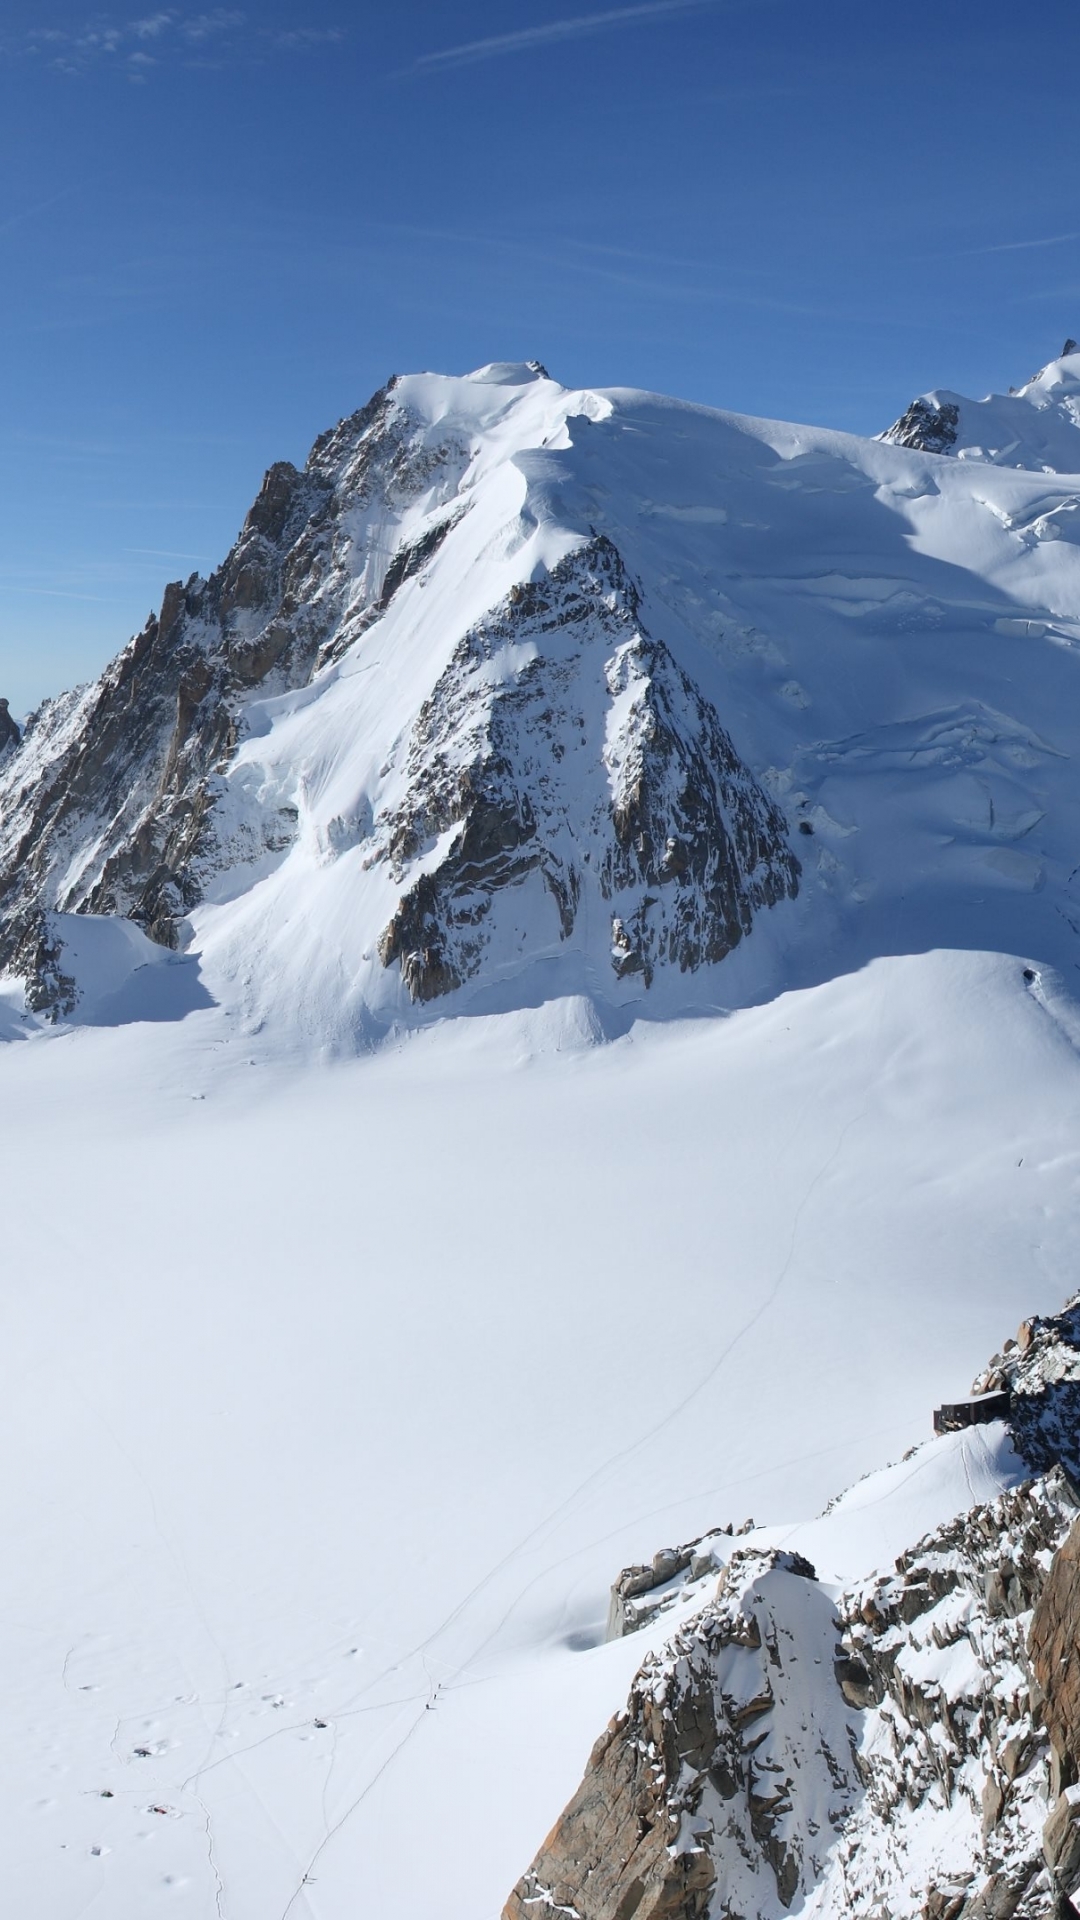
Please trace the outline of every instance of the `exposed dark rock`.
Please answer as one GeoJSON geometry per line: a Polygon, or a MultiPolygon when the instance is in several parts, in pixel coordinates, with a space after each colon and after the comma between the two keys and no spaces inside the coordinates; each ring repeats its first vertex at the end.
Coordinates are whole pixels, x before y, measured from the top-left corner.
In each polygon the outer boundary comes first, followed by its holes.
{"type": "MultiPolygon", "coordinates": [[[[921,1910],[924,1920],[1067,1920],[1067,1896],[1080,1885],[1080,1787],[1073,1788],[1080,1713],[1076,1650],[1080,1640],[1080,1522],[1070,1477],[1056,1465],[1049,1473],[962,1514],[832,1605],[802,1614],[783,1598],[781,1558],[739,1549],[718,1576],[710,1554],[680,1548],[621,1575],[612,1597],[624,1609],[647,1603],[664,1575],[682,1607],[701,1596],[668,1647],[646,1658],[627,1704],[596,1748],[582,1786],[507,1904],[506,1920],[537,1920],[547,1912],[600,1920],[625,1912],[697,1915],[705,1892],[708,1912],[761,1920],[813,1893],[816,1911],[868,1920],[921,1910]],[[916,1837],[940,1813],[942,1875],[913,1900],[905,1823],[916,1837]],[[848,1738],[837,1738],[823,1675],[807,1696],[797,1677],[821,1663],[821,1626],[831,1631],[834,1711],[847,1716],[848,1738]],[[675,1862],[693,1860],[693,1891],[675,1878],[675,1862]],[[945,1677],[958,1670],[971,1676],[959,1692],[945,1677]]],[[[1063,1333],[1074,1326],[1071,1309],[1053,1322],[1036,1321],[993,1364],[1026,1366],[1029,1399],[1052,1394],[1054,1373],[1070,1363],[1063,1333]]]]}
{"type": "Polygon", "coordinates": [[[25,995],[27,1007],[55,1022],[70,1015],[76,1007],[78,996],[77,986],[73,977],[63,971],[63,948],[48,914],[41,913],[28,925],[17,958],[17,966],[25,978],[25,995]]]}
{"type": "Polygon", "coordinates": [[[9,712],[9,701],[5,698],[0,698],[0,758],[18,745],[21,739],[21,731],[9,712]]]}
{"type": "Polygon", "coordinates": [[[452,515],[437,523],[416,541],[400,548],[388,565],[378,603],[378,611],[385,610],[399,587],[408,579],[414,577],[435,554],[459,516],[452,515]]]}
{"type": "Polygon", "coordinates": [[[1055,1557],[1033,1617],[1029,1641],[1031,1662],[1044,1696],[1042,1708],[1044,1722],[1058,1761],[1059,1775],[1063,1785],[1080,1780],[1080,1522],[1076,1524],[1055,1557]]]}
{"type": "Polygon", "coordinates": [[[405,799],[375,824],[382,855],[407,888],[378,945],[383,964],[398,962],[412,996],[429,1000],[477,974],[491,938],[490,914],[497,899],[536,876],[550,905],[552,942],[571,937],[588,868],[611,911],[611,963],[617,978],[638,974],[648,987],[661,963],[688,970],[719,961],[749,932],[756,912],[798,892],[799,865],[787,842],[787,821],[742,763],[713,710],[642,623],[638,591],[610,540],[599,535],[540,579],[522,585],[463,639],[417,719],[407,750],[405,799]],[[495,679],[490,663],[517,647],[523,665],[511,678],[495,679]],[[444,852],[409,885],[408,870],[445,837],[444,852]],[[618,700],[626,715],[613,740],[607,717],[618,700]]]}
{"type": "MultiPolygon", "coordinates": [[[[383,582],[374,582],[368,602],[357,600],[348,561],[347,508],[380,494],[391,512],[416,495],[434,472],[460,454],[458,447],[423,445],[409,416],[394,400],[392,383],[359,412],[319,439],[302,474],[286,461],[270,467],[232,553],[215,575],[167,585],[160,609],[92,687],[47,704],[33,717],[22,742],[5,709],[0,709],[0,967],[47,979],[37,960],[42,909],[127,915],[158,943],[175,947],[182,938],[182,923],[216,871],[286,850],[295,832],[296,811],[286,796],[248,805],[243,821],[226,823],[218,805],[252,691],[275,694],[306,683],[320,658],[348,642],[376,608],[383,582]]],[[[420,562],[414,549],[400,563],[402,578],[420,562]]]]}
{"type": "Polygon", "coordinates": [[[821,1868],[832,1823],[818,1791],[801,1798],[798,1786],[799,1755],[815,1743],[829,1750],[834,1773],[825,1796],[836,1816],[857,1789],[842,1750],[832,1751],[833,1724],[812,1724],[804,1702],[789,1714],[771,1676],[782,1675],[792,1642],[792,1619],[806,1620],[811,1654],[835,1629],[832,1605],[806,1574],[795,1572],[796,1558],[742,1548],[728,1562],[713,1602],[661,1654],[648,1657],[634,1682],[626,1711],[616,1716],[593,1750],[582,1785],[507,1902],[503,1920],[534,1920],[547,1911],[596,1920],[634,1914],[641,1920],[695,1920],[709,1913],[747,1913],[747,1893],[759,1903],[789,1907],[821,1868]],[[733,1882],[725,1848],[738,1866],[738,1883],[733,1882]]]}
{"type": "Polygon", "coordinates": [[[894,444],[937,454],[948,453],[958,437],[959,410],[955,403],[935,401],[925,396],[912,402],[908,409],[882,438],[894,444]]]}

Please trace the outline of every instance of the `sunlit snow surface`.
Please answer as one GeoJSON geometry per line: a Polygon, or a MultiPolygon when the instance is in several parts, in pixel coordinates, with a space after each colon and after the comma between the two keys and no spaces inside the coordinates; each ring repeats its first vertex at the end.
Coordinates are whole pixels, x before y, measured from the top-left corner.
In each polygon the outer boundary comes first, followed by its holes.
{"type": "MultiPolygon", "coordinates": [[[[178,1023],[76,1032],[6,1047],[0,1057],[7,1190],[3,1354],[5,1889],[12,1910],[71,1920],[96,1903],[101,1915],[398,1916],[492,1914],[576,1782],[591,1741],[622,1697],[645,1641],[598,1646],[609,1581],[622,1564],[728,1520],[808,1521],[838,1489],[927,1436],[934,1400],[957,1392],[1022,1313],[1060,1303],[1076,1239],[1077,1058],[1051,989],[1032,990],[1017,960],[943,954],[891,961],[728,1018],[639,1027],[608,1047],[584,1046],[569,1009],[538,1051],[537,1016],[445,1025],[371,1058],[327,1068],[280,1064],[210,1011],[178,1023]]],[[[878,1563],[969,1498],[968,1449],[989,1492],[1009,1470],[984,1460],[979,1435],[888,1482],[884,1496],[836,1514],[833,1553],[814,1537],[814,1559],[838,1577],[878,1563]]]]}
{"type": "Polygon", "coordinates": [[[312,688],[253,708],[235,775],[297,805],[298,841],[276,869],[198,909],[190,952],[165,957],[101,922],[71,932],[83,1025],[38,1032],[11,995],[0,1011],[0,1107],[6,1189],[0,1404],[4,1473],[1,1780],[4,1910],[41,1920],[356,1920],[491,1920],[578,1780],[591,1743],[622,1698],[651,1634],[601,1646],[609,1582],[624,1564],[748,1514],[838,1580],[864,1573],[1019,1471],[1003,1434],[950,1439],[901,1459],[1025,1314],[1057,1308],[1075,1284],[1080,1017],[1075,1008],[1079,577],[1071,516],[1080,480],[933,457],[826,432],[721,416],[636,394],[575,395],[504,368],[489,380],[404,382],[406,399],[476,438],[475,500],[430,567],[312,688]],[[372,952],[390,891],[331,827],[393,797],[379,770],[459,634],[517,580],[558,559],[596,523],[644,582],[643,616],[713,700],[741,755],[813,834],[797,837],[804,883],[719,969],[642,988],[613,982],[597,937],[417,1011],[372,952]],[[814,1522],[833,1495],[890,1462],[900,1463],[814,1522]]]}

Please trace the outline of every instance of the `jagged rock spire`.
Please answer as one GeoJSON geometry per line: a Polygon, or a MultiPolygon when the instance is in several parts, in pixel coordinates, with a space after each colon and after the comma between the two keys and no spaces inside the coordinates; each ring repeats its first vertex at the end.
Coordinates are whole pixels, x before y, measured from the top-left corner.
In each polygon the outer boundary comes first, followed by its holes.
{"type": "Polygon", "coordinates": [[[7,698],[0,698],[0,756],[21,741],[21,730],[11,716],[9,710],[9,702],[7,698]]]}

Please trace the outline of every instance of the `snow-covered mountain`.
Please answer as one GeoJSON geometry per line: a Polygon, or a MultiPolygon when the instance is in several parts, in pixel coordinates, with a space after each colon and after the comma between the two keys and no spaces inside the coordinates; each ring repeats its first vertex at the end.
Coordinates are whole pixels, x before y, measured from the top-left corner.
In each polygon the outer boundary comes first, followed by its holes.
{"type": "MultiPolygon", "coordinates": [[[[1080,348],[1072,338],[1066,340],[1059,358],[1046,365],[1019,389],[973,401],[943,388],[918,397],[882,439],[895,445],[1045,473],[1074,474],[1080,465],[1077,436],[1080,431],[1080,348]]],[[[1059,503],[1048,507],[1048,524],[1039,528],[1039,538],[1076,537],[1076,530],[1059,503]]]]}
{"type": "MultiPolygon", "coordinates": [[[[94,928],[62,917],[125,915],[157,945],[198,956],[205,989],[256,1023],[304,1021],[311,1038],[346,1043],[431,1017],[582,995],[607,1016],[744,1001],[880,953],[950,945],[1022,950],[1071,967],[1077,917],[1074,659],[1080,631],[1079,481],[882,442],[726,415],[633,392],[567,392],[533,364],[400,379],[317,443],[304,470],[272,467],[232,554],[214,576],[168,587],[161,609],[94,686],[42,708],[0,766],[0,963],[28,977],[33,1008],[73,1012],[94,928]]],[[[1058,361],[1016,399],[977,404],[1074,424],[1080,356],[1058,361]]]]}
{"type": "MultiPolygon", "coordinates": [[[[1074,1308],[1078,1181],[1080,892],[1078,472],[1009,456],[998,430],[946,452],[736,416],[626,390],[566,391],[535,364],[399,379],[318,442],[303,470],[274,466],[223,568],[179,585],[95,685],[44,706],[19,730],[0,705],[0,1142],[8,1184],[0,1405],[6,1586],[0,1635],[5,1889],[12,1910],[52,1920],[326,1920],[564,1914],[599,1920],[854,1912],[868,1920],[1031,1920],[1074,1890],[1069,1703],[1046,1681],[1069,1623],[1078,1335],[1074,1308]],[[930,1438],[931,1421],[1021,1318],[1029,1325],[980,1383],[1011,1394],[1008,1422],[930,1438]]],[[[1069,432],[1070,355],[1020,394],[959,409],[1069,432]]]]}

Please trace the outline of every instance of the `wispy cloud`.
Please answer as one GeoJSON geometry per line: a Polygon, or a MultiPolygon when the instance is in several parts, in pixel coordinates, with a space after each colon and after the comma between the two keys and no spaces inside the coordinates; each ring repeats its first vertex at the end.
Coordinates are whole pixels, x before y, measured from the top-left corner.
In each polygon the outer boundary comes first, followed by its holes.
{"type": "Polygon", "coordinates": [[[156,39],[167,32],[173,21],[174,16],[166,11],[129,23],[129,31],[140,40],[156,39]]]}
{"type": "Polygon", "coordinates": [[[605,32],[616,28],[718,5],[720,0],[640,0],[639,4],[618,7],[599,12],[557,20],[461,44],[419,56],[409,71],[438,71],[530,51],[605,32]]]}
{"type": "MultiPolygon", "coordinates": [[[[591,248],[552,237],[545,258],[557,250],[561,269],[588,279],[627,289],[666,302],[676,301],[722,306],[733,305],[810,317],[837,319],[851,310],[813,306],[749,289],[735,287],[721,277],[722,269],[705,262],[673,261],[671,256],[611,248],[591,248]],[[622,271],[588,256],[593,253],[641,263],[641,272],[622,271]],[[668,270],[649,272],[649,267],[662,268],[675,264],[687,269],[685,277],[676,281],[668,270]]],[[[538,256],[536,240],[523,241],[494,234],[412,225],[408,223],[367,221],[367,230],[395,236],[403,240],[445,245],[459,255],[466,247],[535,265],[538,256]]]]}
{"type": "Polygon", "coordinates": [[[1034,249],[1050,248],[1080,240],[1080,231],[1073,231],[1052,236],[1022,240],[963,250],[968,257],[1034,249]]]}
{"type": "Polygon", "coordinates": [[[154,549],[139,547],[126,547],[121,550],[126,553],[147,557],[189,560],[194,560],[204,563],[208,563],[208,556],[203,554],[172,550],[154,549]]]}
{"type": "Polygon", "coordinates": [[[25,222],[48,210],[59,202],[81,191],[84,183],[79,183],[64,188],[42,200],[0,219],[0,235],[7,233],[25,222]]]}
{"type": "Polygon", "coordinates": [[[1075,281],[1068,284],[1035,288],[1027,287],[1014,295],[1011,304],[1020,305],[1046,300],[1074,303],[1080,299],[1080,286],[1075,281]]]}
{"type": "Polygon", "coordinates": [[[278,50],[287,51],[295,49],[300,50],[339,44],[348,38],[345,28],[305,26],[295,28],[277,29],[267,35],[271,44],[278,50]]]}
{"type": "Polygon", "coordinates": [[[29,32],[18,42],[4,41],[0,53],[44,61],[58,71],[76,75],[97,68],[109,68],[136,84],[144,84],[158,67],[177,64],[195,66],[262,57],[268,53],[312,50],[345,40],[345,29],[312,25],[270,28],[252,21],[244,10],[220,6],[196,13],[169,7],[124,20],[100,14],[73,28],[44,28],[29,32]]]}
{"type": "Polygon", "coordinates": [[[36,597],[56,598],[101,604],[117,604],[116,599],[103,596],[67,591],[54,588],[45,588],[4,581],[2,585],[5,592],[24,594],[36,597]]]}

